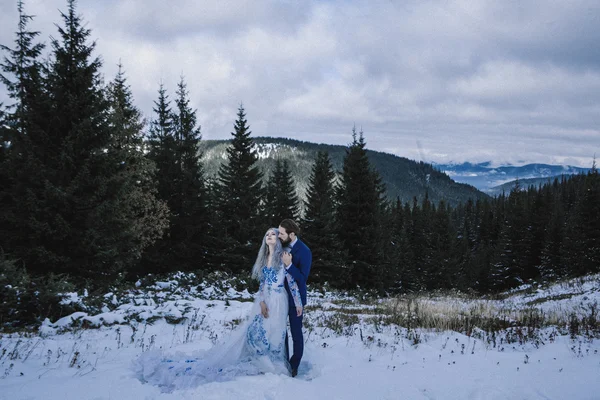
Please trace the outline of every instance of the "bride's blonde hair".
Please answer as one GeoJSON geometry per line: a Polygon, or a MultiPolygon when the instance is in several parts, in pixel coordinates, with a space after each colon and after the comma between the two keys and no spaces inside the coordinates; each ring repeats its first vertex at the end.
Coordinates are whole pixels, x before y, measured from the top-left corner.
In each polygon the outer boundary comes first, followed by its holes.
{"type": "Polygon", "coordinates": [[[252,269],[252,277],[260,281],[262,278],[262,270],[264,266],[267,266],[267,262],[269,257],[269,247],[266,243],[266,234],[272,230],[275,234],[276,238],[276,242],[274,247],[274,251],[271,260],[272,266],[275,270],[279,270],[282,266],[281,256],[283,252],[283,248],[278,236],[279,232],[277,228],[269,228],[263,237],[262,244],[258,253],[256,261],[252,269]]]}

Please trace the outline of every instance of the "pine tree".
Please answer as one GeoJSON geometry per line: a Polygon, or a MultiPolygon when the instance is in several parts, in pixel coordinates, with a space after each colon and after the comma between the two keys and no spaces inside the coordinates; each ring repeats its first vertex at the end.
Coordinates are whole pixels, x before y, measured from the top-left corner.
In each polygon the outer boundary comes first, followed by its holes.
{"type": "Polygon", "coordinates": [[[4,248],[7,244],[7,238],[12,234],[7,221],[14,218],[10,193],[13,187],[10,177],[11,171],[8,159],[12,133],[8,126],[5,113],[3,109],[3,104],[0,103],[0,242],[4,248]]]}
{"type": "Polygon", "coordinates": [[[476,247],[472,249],[473,258],[469,268],[472,272],[466,274],[473,277],[471,281],[467,281],[466,287],[471,288],[480,292],[488,292],[490,288],[489,281],[491,262],[495,244],[497,240],[499,228],[493,210],[494,208],[490,201],[486,199],[476,201],[479,216],[477,240],[474,244],[476,247]]]}
{"type": "Polygon", "coordinates": [[[354,285],[358,285],[371,288],[382,289],[387,272],[377,267],[383,260],[383,234],[380,227],[383,212],[385,205],[383,198],[385,190],[378,173],[371,167],[365,148],[366,144],[362,132],[357,136],[356,129],[353,129],[353,141],[346,151],[341,179],[337,192],[338,203],[337,214],[337,229],[340,240],[348,254],[348,261],[352,266],[350,282],[354,285]]]}
{"type": "Polygon", "coordinates": [[[33,43],[40,32],[28,30],[28,24],[34,17],[25,13],[23,1],[19,0],[17,3],[19,15],[18,29],[16,33],[15,48],[12,49],[5,45],[0,45],[0,49],[8,54],[0,65],[5,74],[0,74],[0,80],[6,87],[9,96],[15,103],[8,108],[14,110],[9,114],[4,116],[4,122],[17,132],[22,140],[29,130],[35,109],[35,102],[39,100],[39,95],[42,88],[42,73],[43,67],[38,59],[45,47],[43,43],[33,43]],[[12,74],[14,80],[9,79],[12,74]]]}
{"type": "Polygon", "coordinates": [[[432,216],[431,231],[432,235],[431,239],[432,253],[432,258],[430,268],[430,287],[434,289],[437,288],[450,288],[457,287],[456,276],[456,272],[451,255],[454,243],[453,239],[454,237],[450,219],[450,212],[444,201],[442,200],[436,210],[435,209],[432,216]]]}
{"type": "Polygon", "coordinates": [[[118,188],[106,186],[105,172],[113,169],[106,154],[110,145],[110,133],[107,122],[108,105],[101,86],[100,59],[91,57],[96,45],[88,43],[91,32],[84,28],[81,18],[76,14],[75,1],[71,0],[68,4],[68,13],[61,13],[64,26],[58,26],[59,39],[52,39],[53,55],[48,76],[48,87],[52,120],[46,127],[50,144],[44,166],[47,177],[45,193],[38,193],[40,200],[48,199],[47,205],[53,210],[40,210],[52,219],[46,222],[46,216],[40,215],[39,223],[42,227],[47,224],[49,231],[35,233],[41,247],[30,265],[49,265],[54,270],[87,278],[103,273],[111,276],[116,272],[106,265],[117,254],[111,249],[104,249],[104,243],[98,247],[93,239],[106,234],[107,241],[111,236],[107,229],[99,228],[98,213],[103,214],[106,199],[118,188]]]}
{"type": "Polygon", "coordinates": [[[215,255],[213,262],[216,268],[227,268],[235,272],[247,270],[255,254],[256,244],[261,242],[255,239],[266,232],[265,221],[261,220],[261,204],[263,199],[262,174],[257,164],[258,157],[253,148],[253,141],[250,136],[251,132],[247,123],[244,107],[240,105],[232,134],[233,138],[231,143],[227,149],[227,160],[219,169],[216,188],[217,202],[217,209],[220,222],[221,252],[215,255]]]}
{"type": "Polygon", "coordinates": [[[161,84],[158,91],[158,100],[154,102],[155,106],[153,110],[157,119],[152,120],[150,124],[148,143],[149,150],[148,156],[156,165],[157,170],[158,188],[160,198],[168,202],[171,207],[172,197],[175,193],[175,185],[178,178],[177,169],[177,151],[176,147],[174,114],[170,106],[170,102],[165,87],[161,84]]]}
{"type": "Polygon", "coordinates": [[[29,233],[26,220],[35,208],[33,196],[28,193],[29,183],[37,183],[44,172],[39,160],[47,150],[46,145],[48,141],[44,140],[44,132],[40,130],[39,123],[48,119],[48,115],[44,110],[44,68],[39,60],[44,44],[33,42],[40,32],[28,30],[28,26],[33,17],[25,13],[23,1],[18,1],[19,20],[14,49],[0,44],[0,49],[6,53],[0,66],[4,73],[0,74],[0,81],[6,88],[9,97],[14,103],[5,108],[0,105],[0,241],[5,250],[13,252],[17,249],[28,250],[29,233]]]}
{"type": "Polygon", "coordinates": [[[386,260],[390,265],[388,276],[390,283],[390,288],[398,291],[402,291],[406,289],[405,285],[406,259],[407,258],[406,249],[403,242],[406,238],[405,234],[408,221],[404,213],[403,205],[399,196],[390,211],[390,226],[389,228],[390,236],[386,252],[386,260]]]}
{"type": "Polygon", "coordinates": [[[275,168],[267,183],[265,210],[266,215],[270,225],[275,227],[284,219],[289,218],[297,221],[299,214],[299,202],[292,176],[289,167],[287,160],[276,159],[275,164],[275,168]]]}
{"type": "Polygon", "coordinates": [[[311,280],[320,283],[328,282],[335,287],[341,287],[348,283],[349,277],[348,271],[345,265],[345,256],[341,248],[340,242],[337,236],[335,216],[335,192],[334,187],[335,173],[327,152],[318,152],[312,168],[307,191],[304,217],[302,221],[303,232],[302,240],[306,242],[311,249],[313,256],[311,271],[311,280]]]}
{"type": "Polygon", "coordinates": [[[561,251],[571,276],[579,276],[589,273],[594,273],[600,271],[600,177],[594,160],[592,168],[587,174],[571,179],[569,183],[576,185],[576,199],[569,213],[565,230],[565,237],[561,251]]]}
{"type": "Polygon", "coordinates": [[[175,137],[175,127],[174,114],[171,108],[170,101],[163,84],[160,84],[158,91],[158,99],[154,101],[154,119],[151,120],[146,144],[148,149],[147,157],[156,167],[155,177],[159,199],[168,205],[170,216],[168,226],[164,236],[144,252],[142,261],[135,270],[129,272],[134,276],[151,272],[158,273],[171,271],[177,268],[173,259],[172,232],[174,213],[172,212],[174,200],[178,198],[176,188],[179,177],[177,169],[177,147],[175,137]]]}
{"type": "Polygon", "coordinates": [[[94,44],[88,44],[90,31],[84,28],[80,17],[76,15],[75,2],[69,1],[67,14],[62,14],[64,26],[58,28],[60,39],[52,39],[53,52],[49,68],[43,79],[43,88],[33,103],[41,111],[27,133],[27,139],[19,151],[25,173],[21,172],[13,196],[20,199],[15,219],[19,237],[13,248],[33,274],[66,273],[79,280],[88,280],[92,286],[109,284],[124,270],[134,263],[145,246],[152,242],[156,227],[141,226],[154,221],[153,210],[144,210],[142,197],[145,193],[133,185],[126,158],[118,149],[120,145],[114,140],[118,136],[110,128],[114,121],[99,70],[101,66],[100,58],[92,58],[94,44]]]}
{"type": "MultiPolygon", "coordinates": [[[[121,64],[114,81],[110,83],[107,89],[107,95],[109,107],[108,116],[108,123],[111,136],[110,147],[106,155],[112,159],[111,164],[115,170],[107,178],[110,182],[106,185],[121,188],[120,203],[107,218],[114,219],[114,225],[121,223],[115,234],[124,236],[121,241],[126,248],[121,248],[118,253],[122,256],[121,261],[130,266],[137,262],[141,257],[143,250],[160,238],[168,227],[168,208],[166,203],[157,199],[158,195],[155,178],[156,171],[154,163],[145,157],[143,149],[143,129],[145,124],[140,111],[133,105],[133,96],[127,83],[121,64]],[[129,237],[137,237],[135,245],[130,242],[129,237]]],[[[97,241],[103,240],[98,237],[97,241]]]]}
{"type": "Polygon", "coordinates": [[[174,135],[176,139],[176,166],[178,171],[176,195],[172,199],[170,206],[174,216],[171,231],[174,251],[181,268],[189,270],[196,268],[206,268],[207,257],[206,252],[206,238],[208,234],[208,227],[207,195],[205,187],[203,167],[200,160],[202,155],[199,149],[201,138],[200,127],[197,123],[196,111],[191,108],[186,84],[182,76],[178,85],[176,101],[176,112],[174,116],[174,135]]]}
{"type": "Polygon", "coordinates": [[[557,193],[554,193],[554,201],[544,241],[544,245],[541,256],[539,271],[541,277],[545,282],[550,282],[567,276],[567,272],[564,267],[563,260],[561,253],[564,235],[564,230],[565,220],[563,206],[557,193]]]}
{"type": "Polygon", "coordinates": [[[404,292],[414,292],[421,289],[421,283],[417,265],[415,265],[415,250],[412,245],[411,240],[414,236],[414,215],[413,211],[418,211],[418,209],[413,210],[407,201],[402,210],[402,225],[399,229],[397,250],[393,255],[396,261],[396,271],[392,276],[397,276],[400,283],[400,289],[404,292]]]}
{"type": "Polygon", "coordinates": [[[527,234],[529,226],[528,216],[526,211],[525,200],[526,194],[522,191],[518,181],[505,201],[505,210],[501,215],[503,218],[499,236],[495,251],[494,259],[490,271],[490,283],[494,290],[503,290],[523,283],[523,279],[526,259],[529,257],[529,246],[530,242],[527,234]]]}
{"type": "Polygon", "coordinates": [[[157,174],[160,198],[167,202],[171,213],[168,235],[149,249],[144,258],[144,270],[160,272],[206,268],[208,254],[207,243],[209,235],[208,194],[206,188],[203,167],[200,161],[202,154],[199,150],[201,135],[200,127],[197,122],[196,110],[191,109],[187,85],[182,77],[177,87],[174,112],[172,109],[164,86],[160,85],[154,110],[155,118],[151,123],[148,142],[149,148],[149,157],[157,164],[157,174]]]}

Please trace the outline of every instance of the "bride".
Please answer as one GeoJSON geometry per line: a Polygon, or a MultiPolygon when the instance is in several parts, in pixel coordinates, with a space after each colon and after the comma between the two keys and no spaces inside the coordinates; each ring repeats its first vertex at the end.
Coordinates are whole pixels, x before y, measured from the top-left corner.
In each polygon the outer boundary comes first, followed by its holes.
{"type": "Polygon", "coordinates": [[[286,278],[299,317],[303,311],[297,284],[283,266],[281,259],[283,249],[278,237],[278,229],[270,228],[265,235],[255,263],[252,270],[252,277],[259,281],[260,285],[250,312],[245,323],[236,329],[225,343],[214,347],[198,357],[187,357],[183,355],[176,357],[165,357],[161,352],[147,352],[138,358],[135,367],[138,378],[142,381],[160,386],[163,391],[171,391],[209,382],[231,380],[237,376],[262,374],[269,372],[289,375],[289,364],[286,346],[287,318],[289,308],[288,297],[284,284],[286,278]]]}

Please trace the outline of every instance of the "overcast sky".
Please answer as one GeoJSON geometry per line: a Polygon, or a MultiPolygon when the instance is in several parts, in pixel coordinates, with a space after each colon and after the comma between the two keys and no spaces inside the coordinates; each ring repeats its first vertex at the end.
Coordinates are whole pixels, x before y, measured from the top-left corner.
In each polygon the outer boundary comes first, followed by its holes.
{"type": "MultiPolygon", "coordinates": [[[[97,43],[96,55],[102,56],[106,81],[112,79],[121,59],[139,109],[150,119],[159,84],[163,82],[173,99],[177,81],[184,75],[205,139],[229,139],[238,106],[242,101],[254,136],[285,137],[327,144],[349,144],[353,125],[363,129],[368,148],[428,162],[492,161],[518,164],[537,162],[591,166],[593,155],[600,156],[600,1],[545,1],[399,0],[339,1],[277,0],[79,0],[78,9],[97,43]]],[[[37,15],[30,26],[41,32],[40,39],[48,44],[50,36],[58,37],[54,23],[62,23],[59,11],[68,9],[66,0],[26,0],[26,13],[37,15]]],[[[16,0],[0,0],[0,43],[12,46],[18,18],[16,0]]],[[[0,101],[6,101],[6,88],[0,87],[0,101]]]]}

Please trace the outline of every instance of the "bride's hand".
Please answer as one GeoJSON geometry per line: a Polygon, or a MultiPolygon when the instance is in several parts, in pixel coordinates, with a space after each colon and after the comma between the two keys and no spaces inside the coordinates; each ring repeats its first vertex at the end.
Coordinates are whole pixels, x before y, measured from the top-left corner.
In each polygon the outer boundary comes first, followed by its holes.
{"type": "Polygon", "coordinates": [[[297,315],[299,318],[302,315],[303,311],[303,307],[296,307],[297,315]]]}
{"type": "Polygon", "coordinates": [[[268,308],[265,302],[263,300],[260,304],[261,310],[261,314],[262,314],[264,318],[268,318],[268,308]]]}

